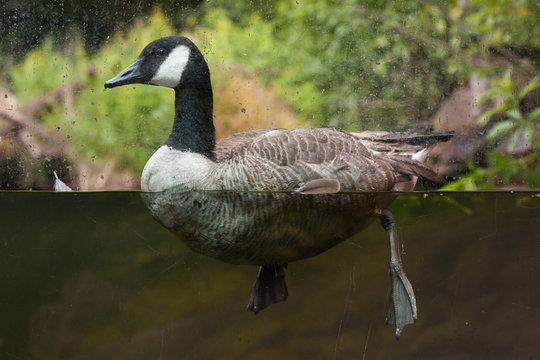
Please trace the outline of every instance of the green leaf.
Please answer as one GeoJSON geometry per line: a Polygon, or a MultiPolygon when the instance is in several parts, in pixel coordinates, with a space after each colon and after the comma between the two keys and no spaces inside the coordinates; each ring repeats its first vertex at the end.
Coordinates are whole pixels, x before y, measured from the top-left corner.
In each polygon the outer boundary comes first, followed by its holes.
{"type": "Polygon", "coordinates": [[[483,92],[480,96],[478,100],[478,104],[481,105],[490,100],[492,100],[499,96],[501,96],[502,91],[501,88],[497,87],[492,87],[483,92]]]}
{"type": "Polygon", "coordinates": [[[510,120],[505,120],[507,121],[503,121],[495,123],[487,133],[485,136],[487,140],[495,140],[500,139],[505,136],[512,130],[514,129],[516,125],[514,121],[510,120]]]}
{"type": "Polygon", "coordinates": [[[508,117],[517,121],[519,121],[523,120],[523,117],[519,109],[515,108],[506,111],[506,114],[508,117]]]}
{"type": "Polygon", "coordinates": [[[490,120],[492,116],[502,111],[506,108],[505,103],[502,104],[496,107],[489,109],[479,116],[477,120],[478,124],[483,125],[487,124],[490,120]]]}
{"type": "Polygon", "coordinates": [[[536,76],[535,78],[526,85],[520,90],[518,95],[519,99],[521,99],[527,95],[530,92],[540,87],[540,76],[536,76]]]}
{"type": "Polygon", "coordinates": [[[527,121],[531,121],[535,120],[540,117],[540,107],[537,107],[529,113],[526,119],[527,121]]]}

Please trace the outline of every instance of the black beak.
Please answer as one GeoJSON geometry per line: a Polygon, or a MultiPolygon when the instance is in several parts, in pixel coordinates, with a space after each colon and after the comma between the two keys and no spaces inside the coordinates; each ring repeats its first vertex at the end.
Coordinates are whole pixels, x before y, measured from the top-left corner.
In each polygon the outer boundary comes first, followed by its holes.
{"type": "Polygon", "coordinates": [[[146,83],[145,79],[139,68],[141,60],[137,59],[130,65],[125,69],[113,78],[105,82],[105,88],[113,88],[119,86],[130,84],[139,83],[146,83]]]}

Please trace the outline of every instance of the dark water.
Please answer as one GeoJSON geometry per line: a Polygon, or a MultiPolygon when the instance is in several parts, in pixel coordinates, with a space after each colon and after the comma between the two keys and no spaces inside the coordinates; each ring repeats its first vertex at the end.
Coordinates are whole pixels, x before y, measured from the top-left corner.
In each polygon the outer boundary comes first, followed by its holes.
{"type": "Polygon", "coordinates": [[[0,192],[0,359],[293,359],[298,358],[331,359],[442,358],[446,359],[509,358],[540,358],[540,193],[508,193],[408,194],[399,196],[390,206],[398,222],[405,269],[416,293],[419,313],[416,324],[406,327],[400,340],[396,342],[392,329],[384,324],[390,288],[388,273],[388,246],[385,232],[375,220],[367,229],[318,256],[290,263],[286,274],[289,291],[288,301],[270,306],[256,316],[244,310],[257,270],[255,266],[231,265],[193,252],[152,218],[138,193],[26,193],[0,192]]]}

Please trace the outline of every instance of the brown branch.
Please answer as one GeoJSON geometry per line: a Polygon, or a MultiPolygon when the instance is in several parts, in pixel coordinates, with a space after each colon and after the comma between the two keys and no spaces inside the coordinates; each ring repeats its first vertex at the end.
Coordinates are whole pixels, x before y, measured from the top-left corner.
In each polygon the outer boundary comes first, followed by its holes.
{"type": "Polygon", "coordinates": [[[74,154],[73,150],[70,144],[52,131],[52,130],[42,124],[36,119],[29,116],[18,110],[14,111],[6,110],[0,108],[0,117],[20,127],[22,131],[19,132],[20,138],[22,142],[37,151],[30,152],[36,157],[43,153],[52,153],[62,151],[69,154],[74,154]],[[42,149],[33,139],[37,135],[50,149],[48,150],[42,149]]]}
{"type": "Polygon", "coordinates": [[[537,71],[537,69],[514,52],[511,48],[503,46],[497,45],[493,45],[489,47],[490,52],[501,56],[506,59],[510,62],[516,64],[524,69],[525,71],[533,76],[537,71]]]}
{"type": "Polygon", "coordinates": [[[30,117],[37,118],[40,112],[51,107],[54,104],[59,101],[61,101],[67,104],[70,98],[73,98],[73,95],[83,87],[79,81],[74,81],[62,85],[53,90],[49,92],[36,97],[33,101],[22,108],[20,110],[30,117]]]}

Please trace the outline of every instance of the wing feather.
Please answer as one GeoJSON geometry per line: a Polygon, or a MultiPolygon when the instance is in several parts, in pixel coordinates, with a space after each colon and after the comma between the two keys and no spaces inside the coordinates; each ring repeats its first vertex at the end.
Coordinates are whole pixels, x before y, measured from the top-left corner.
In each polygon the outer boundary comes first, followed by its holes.
{"type": "Polygon", "coordinates": [[[411,159],[412,145],[407,143],[386,143],[375,146],[372,140],[366,140],[367,136],[363,136],[334,129],[322,128],[288,130],[283,129],[263,130],[254,130],[233,135],[216,143],[216,156],[221,165],[222,178],[226,187],[241,188],[248,190],[273,190],[326,189],[335,189],[334,182],[338,180],[340,191],[382,191],[396,189],[413,189],[417,176],[441,183],[445,181],[422,163],[411,159]]]}

